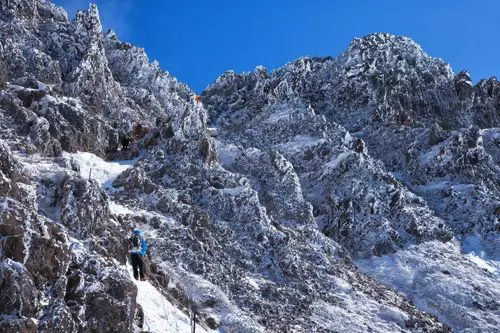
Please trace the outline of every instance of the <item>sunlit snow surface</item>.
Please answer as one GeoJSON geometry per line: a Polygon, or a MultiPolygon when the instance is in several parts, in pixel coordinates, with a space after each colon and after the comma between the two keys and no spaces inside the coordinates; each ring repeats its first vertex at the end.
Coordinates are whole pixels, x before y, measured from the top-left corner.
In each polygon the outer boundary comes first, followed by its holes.
{"type": "Polygon", "coordinates": [[[107,162],[92,153],[84,152],[80,152],[75,154],[69,153],[63,153],[64,157],[75,162],[79,165],[82,178],[91,178],[96,180],[102,186],[106,188],[110,186],[113,179],[132,166],[139,159],[107,162]]]}
{"type": "Polygon", "coordinates": [[[472,236],[467,236],[461,243],[457,241],[453,243],[430,242],[416,245],[389,255],[362,260],[358,260],[356,264],[360,270],[387,285],[408,296],[418,308],[436,315],[442,322],[451,326],[454,331],[461,332],[497,332],[500,325],[500,312],[496,309],[500,295],[499,261],[488,257],[481,248],[478,240],[472,236]]]}
{"type": "MultiPolygon", "coordinates": [[[[176,333],[191,332],[190,319],[181,311],[173,305],[150,283],[146,281],[135,281],[138,289],[137,301],[143,308],[145,318],[143,330],[156,333],[176,333]]],[[[196,332],[208,332],[198,325],[197,324],[196,332]]]]}

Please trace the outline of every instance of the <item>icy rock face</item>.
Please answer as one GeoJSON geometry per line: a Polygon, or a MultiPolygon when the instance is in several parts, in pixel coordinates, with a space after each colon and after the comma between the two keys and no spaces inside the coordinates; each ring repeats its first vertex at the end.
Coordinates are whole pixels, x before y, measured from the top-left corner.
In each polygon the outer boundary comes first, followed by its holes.
{"type": "MultiPolygon", "coordinates": [[[[448,243],[453,237],[463,240],[470,235],[478,235],[487,257],[498,258],[499,231],[498,186],[498,137],[496,129],[479,129],[497,126],[496,82],[493,78],[473,86],[466,71],[455,75],[444,61],[427,56],[417,44],[407,38],[376,33],[354,41],[338,58],[302,58],[269,74],[259,67],[252,73],[237,74],[227,71],[202,93],[202,101],[209,114],[209,121],[215,128],[220,164],[231,172],[247,176],[272,222],[279,215],[284,226],[290,223],[283,211],[289,211],[294,217],[305,216],[295,198],[302,196],[312,207],[313,218],[319,230],[358,258],[402,253],[402,257],[409,256],[433,239],[448,243]],[[270,174],[253,170],[267,167],[262,158],[249,158],[263,153],[283,157],[294,174],[283,177],[295,183],[295,191],[283,192],[273,189],[293,204],[281,206],[267,192],[270,186],[270,174]]],[[[433,301],[432,293],[425,293],[419,307],[437,315],[454,328],[474,327],[474,317],[447,320],[452,293],[444,292],[443,299],[428,308],[423,305],[433,301]]],[[[369,275],[407,294],[412,294],[407,290],[398,288],[397,281],[380,277],[375,270],[368,270],[369,275]]],[[[413,263],[409,265],[415,269],[434,270],[432,262],[413,263]]],[[[492,309],[478,309],[481,321],[488,322],[492,309]]],[[[325,311],[314,315],[324,321],[338,311],[325,311]]],[[[463,270],[478,271],[482,269],[465,260],[463,270]]],[[[475,295],[467,294],[467,302],[473,302],[475,295]]],[[[288,185],[277,183],[285,189],[288,185]]]]}
{"type": "MultiPolygon", "coordinates": [[[[21,86],[14,86],[0,92],[0,104],[2,108],[2,113],[8,118],[19,135],[25,135],[29,138],[24,149],[31,153],[39,152],[46,156],[60,156],[63,150],[73,152],[80,150],[91,151],[101,156],[107,151],[118,148],[119,131],[111,126],[108,122],[98,117],[91,117],[75,100],[63,98],[55,98],[52,92],[37,88],[28,88],[21,86]]],[[[15,82],[24,85],[28,85],[29,80],[22,79],[15,82]]],[[[39,84],[35,79],[34,83],[39,84]]]]}
{"type": "Polygon", "coordinates": [[[121,69],[109,65],[97,7],[92,5],[88,11],[77,13],[75,21],[69,21],[65,12],[48,1],[37,0],[23,1],[1,1],[0,66],[0,192],[1,286],[2,304],[0,326],[1,332],[52,332],[62,330],[68,332],[133,332],[137,289],[122,266],[127,256],[127,244],[123,242],[129,231],[111,215],[107,195],[94,180],[81,179],[76,163],[61,156],[63,152],[86,151],[111,158],[137,156],[140,150],[155,145],[161,135],[173,139],[175,150],[195,149],[207,163],[214,160],[216,154],[209,138],[204,136],[206,113],[200,104],[196,111],[191,90],[160,70],[156,63],[145,67],[151,74],[145,82],[123,80],[123,89],[110,68],[121,69]],[[138,142],[129,152],[117,152],[121,136],[130,132],[138,142]],[[149,88],[158,75],[164,76],[155,89],[149,88]],[[155,92],[150,99],[148,91],[155,92]]]}
{"type": "Polygon", "coordinates": [[[151,108],[158,104],[162,113],[165,110],[170,111],[172,115],[176,113],[176,109],[185,107],[187,103],[191,101],[190,97],[194,94],[186,85],[179,82],[167,72],[162,71],[157,62],[150,62],[144,50],[125,42],[121,42],[113,31],[111,30],[104,35],[104,42],[106,50],[106,55],[115,79],[123,86],[129,89],[134,89],[139,91],[129,91],[129,93],[138,95],[134,100],[141,105],[150,105],[151,108]],[[147,94],[139,98],[141,93],[147,94]]]}
{"type": "MultiPolygon", "coordinates": [[[[383,165],[370,157],[361,139],[354,140],[347,131],[339,125],[328,123],[323,116],[316,115],[313,108],[307,108],[299,102],[289,102],[278,106],[265,109],[261,112],[253,114],[254,119],[245,121],[234,133],[220,131],[218,137],[222,146],[231,142],[239,142],[247,150],[235,149],[233,153],[238,156],[234,162],[223,156],[220,162],[227,168],[242,173],[252,162],[238,162],[248,155],[246,151],[255,147],[266,151],[270,149],[272,154],[283,154],[298,175],[296,186],[312,205],[314,217],[320,230],[346,247],[352,254],[364,256],[379,255],[394,251],[408,244],[432,239],[451,240],[452,234],[446,224],[429,209],[423,199],[410,192],[404,185],[384,170],[383,165]]],[[[297,215],[291,207],[296,207],[290,202],[288,209],[291,215],[297,215]]],[[[265,187],[259,185],[259,194],[263,195],[265,187]]],[[[262,175],[256,179],[267,179],[262,175]]],[[[291,199],[297,195],[290,194],[291,199]]]]}
{"type": "Polygon", "coordinates": [[[194,101],[195,93],[184,84],[180,83],[167,72],[162,71],[157,61],[150,62],[144,50],[125,42],[121,42],[111,29],[105,34],[104,39],[107,61],[115,79],[123,87],[125,96],[134,104],[144,111],[145,123],[166,130],[178,129],[183,132],[175,131],[171,134],[180,139],[198,138],[200,132],[204,131],[207,115],[201,104],[196,105],[194,101]]]}
{"type": "Polygon", "coordinates": [[[373,121],[385,123],[412,123],[413,119],[422,122],[438,119],[443,122],[451,122],[447,115],[452,103],[458,102],[453,84],[453,75],[449,66],[440,60],[428,57],[417,44],[408,38],[384,34],[374,34],[353,41],[347,50],[336,59],[326,58],[304,58],[291,63],[267,76],[257,73],[238,75],[231,73],[225,74],[204,91],[204,103],[214,105],[214,109],[224,111],[225,105],[231,104],[233,110],[251,104],[264,103],[293,96],[299,97],[312,105],[317,112],[323,114],[351,129],[356,129],[373,121]],[[227,92],[216,96],[223,101],[210,100],[212,93],[223,89],[227,92]],[[270,98],[249,98],[252,94],[268,94],[270,98]],[[227,89],[232,89],[235,93],[228,94],[227,89]],[[227,100],[237,98],[238,102],[227,100]]]}
{"type": "Polygon", "coordinates": [[[57,62],[46,52],[48,45],[44,39],[48,29],[57,29],[59,25],[65,25],[67,22],[67,17],[63,10],[57,8],[50,3],[44,1],[34,0],[14,0],[2,2],[0,14],[5,25],[2,26],[2,34],[1,41],[3,45],[4,59],[6,67],[7,77],[21,77],[29,74],[34,75],[41,81],[49,83],[61,83],[61,73],[57,62]],[[33,33],[35,29],[39,32],[36,34],[33,33]]]}
{"type": "Polygon", "coordinates": [[[63,150],[72,152],[81,151],[90,151],[98,155],[114,158],[120,140],[136,123],[151,129],[156,123],[158,118],[169,122],[168,111],[172,116],[181,109],[186,111],[188,103],[192,109],[191,91],[185,86],[175,83],[175,79],[160,71],[157,65],[147,65],[156,69],[149,77],[151,82],[160,81],[152,98],[147,97],[147,85],[136,82],[124,88],[113,78],[121,68],[111,67],[117,71],[112,72],[107,58],[106,39],[103,35],[97,8],[92,4],[88,11],[79,11],[74,21],[69,21],[65,12],[48,1],[36,0],[24,1],[14,0],[2,2],[0,37],[1,50],[0,71],[3,84],[10,83],[0,98],[3,109],[13,117],[21,135],[29,134],[32,140],[29,150],[39,151],[47,156],[59,156],[63,150]],[[153,102],[135,103],[137,99],[144,99],[153,102]],[[171,101],[160,105],[154,100],[171,101]],[[165,80],[156,80],[156,75],[162,75],[165,80]],[[171,91],[173,85],[180,87],[171,91]]]}
{"type": "Polygon", "coordinates": [[[482,128],[495,127],[500,127],[500,84],[495,76],[487,80],[481,80],[474,88],[472,113],[476,124],[482,128]]]}
{"type": "MultiPolygon", "coordinates": [[[[474,124],[483,127],[498,126],[498,83],[495,78],[486,81],[482,81],[473,87],[467,72],[462,72],[455,77],[450,67],[442,60],[430,57],[415,42],[408,38],[386,34],[374,34],[354,40],[338,58],[303,58],[293,62],[269,74],[261,69],[251,73],[237,74],[233,72],[227,72],[220,77],[202,93],[202,100],[209,113],[211,122],[215,122],[221,114],[230,109],[232,118],[252,115],[252,110],[257,110],[278,100],[285,100],[291,98],[300,98],[307,104],[311,104],[318,114],[323,114],[354,132],[372,123],[395,124],[403,124],[409,126],[420,126],[437,122],[445,129],[454,129],[474,124]]],[[[227,115],[219,123],[224,125],[227,115]]]]}
{"type": "Polygon", "coordinates": [[[61,189],[62,203],[61,219],[62,223],[75,231],[79,238],[84,238],[93,234],[101,234],[105,226],[111,218],[105,193],[100,188],[95,181],[91,181],[82,179],[68,177],[68,179],[63,180],[60,185],[61,189]]]}
{"type": "Polygon", "coordinates": [[[151,238],[151,259],[156,267],[153,271],[157,280],[164,281],[166,289],[175,284],[184,291],[174,291],[181,301],[191,300],[203,318],[213,318],[213,313],[228,313],[214,316],[221,328],[242,332],[295,330],[307,332],[322,327],[328,331],[332,325],[308,320],[318,300],[334,305],[338,311],[349,311],[365,325],[371,325],[377,331],[427,329],[433,331],[445,330],[435,319],[419,312],[402,298],[363,275],[358,275],[346,251],[318,231],[314,222],[312,207],[303,197],[299,179],[292,166],[281,154],[263,152],[255,148],[247,150],[235,162],[235,173],[205,162],[201,153],[194,150],[182,151],[174,155],[169,147],[173,143],[171,138],[159,143],[168,156],[162,157],[152,154],[118,177],[113,186],[124,186],[125,192],[116,192],[114,199],[163,215],[163,219],[140,217],[158,236],[151,238]],[[408,316],[398,323],[385,319],[375,311],[381,304],[390,308],[399,308],[408,316]],[[358,295],[353,303],[337,304],[338,293],[323,291],[344,288],[348,295],[358,295]],[[145,193],[150,200],[143,200],[145,193]]]}
{"type": "Polygon", "coordinates": [[[498,247],[500,227],[499,215],[500,195],[500,169],[498,163],[494,162],[493,158],[485,149],[483,143],[483,132],[476,127],[471,128],[451,133],[447,140],[427,150],[423,149],[420,158],[413,160],[409,163],[408,176],[414,185],[416,192],[421,194],[441,217],[446,220],[458,235],[473,233],[481,234],[485,241],[485,245],[494,249],[498,247]]]}
{"type": "MultiPolygon", "coordinates": [[[[2,242],[1,250],[0,277],[1,313],[0,328],[1,332],[50,332],[61,330],[68,332],[81,331],[110,332],[109,323],[114,323],[117,332],[132,331],[136,290],[126,271],[119,267],[113,258],[124,258],[123,243],[123,231],[107,221],[100,231],[94,227],[92,235],[83,235],[74,224],[67,228],[55,221],[62,221],[64,213],[48,215],[47,211],[60,212],[69,195],[61,191],[60,185],[58,191],[50,192],[61,173],[70,172],[59,169],[57,164],[50,164],[45,174],[40,167],[30,171],[34,164],[19,160],[8,147],[8,142],[0,140],[2,186],[0,194],[0,238],[2,242]],[[73,238],[86,236],[90,249],[73,238]],[[121,248],[121,253],[113,253],[114,248],[121,248]],[[99,246],[106,249],[99,252],[99,246]],[[113,242],[119,244],[113,248],[113,242]]],[[[109,214],[107,203],[95,202],[91,190],[101,192],[93,183],[85,185],[86,181],[73,178],[72,182],[65,179],[63,187],[69,193],[68,184],[83,184],[83,189],[72,191],[78,211],[84,207],[86,221],[80,221],[74,215],[71,223],[81,223],[88,228],[98,225],[101,211],[109,214]]]]}
{"type": "MultiPolygon", "coordinates": [[[[359,320],[361,327],[370,326],[376,331],[420,330],[441,331],[447,330],[436,319],[418,311],[403,298],[356,271],[346,250],[317,230],[312,205],[306,200],[297,171],[285,155],[249,143],[249,149],[242,148],[235,156],[219,156],[221,165],[215,160],[206,158],[219,142],[201,132],[197,142],[163,134],[149,154],[123,173],[113,182],[113,186],[125,189],[114,194],[112,199],[132,207],[139,207],[148,213],[136,212],[120,219],[141,221],[150,236],[152,269],[153,276],[183,304],[189,303],[197,309],[202,319],[224,329],[241,332],[297,330],[303,332],[319,329],[332,330],[332,320],[309,320],[313,313],[320,317],[324,313],[318,305],[320,301],[333,306],[332,311],[345,313],[349,312],[359,320]],[[378,312],[380,306],[404,312],[403,320],[396,320],[378,312]],[[351,301],[338,303],[338,298],[344,291],[351,301]]],[[[248,136],[246,140],[262,141],[262,145],[268,144],[269,136],[248,136]]],[[[184,138],[189,137],[190,132],[173,126],[172,133],[185,133],[184,138]]],[[[329,127],[321,116],[316,126],[329,127]]],[[[284,141],[288,135],[286,131],[281,133],[284,141]]],[[[293,133],[297,130],[290,125],[289,131],[293,133]]],[[[295,125],[308,123],[296,121],[295,125]]],[[[182,117],[180,123],[187,123],[182,117]]]]}
{"type": "Polygon", "coordinates": [[[387,168],[395,174],[406,187],[425,200],[428,206],[434,211],[435,215],[445,221],[458,237],[470,233],[478,233],[482,236],[486,246],[497,252],[499,216],[496,209],[499,205],[499,179],[497,129],[479,130],[476,126],[453,131],[446,131],[435,124],[430,129],[378,128],[369,127],[363,133],[371,155],[382,160],[387,168]],[[391,150],[387,150],[386,142],[390,142],[391,150]]]}
{"type": "Polygon", "coordinates": [[[451,83],[453,78],[453,74],[450,67],[441,60],[429,57],[422,50],[418,44],[408,38],[386,34],[373,34],[360,39],[355,39],[344,53],[338,57],[340,77],[335,98],[337,104],[334,109],[342,112],[351,111],[355,114],[346,113],[350,116],[359,117],[368,122],[379,121],[385,123],[411,123],[415,121],[424,122],[437,119],[446,124],[460,119],[448,119],[447,114],[456,99],[456,94],[451,83]],[[362,108],[372,109],[373,114],[359,113],[362,108]]]}
{"type": "Polygon", "coordinates": [[[94,113],[114,113],[114,108],[118,108],[122,106],[117,99],[121,96],[119,86],[113,78],[111,71],[108,66],[103,43],[102,34],[102,29],[97,8],[93,3],[87,12],[79,11],[72,25],[74,28],[74,35],[77,42],[77,51],[76,55],[79,62],[78,66],[69,74],[69,78],[65,85],[66,90],[72,95],[80,97],[87,106],[93,107],[94,113]]]}

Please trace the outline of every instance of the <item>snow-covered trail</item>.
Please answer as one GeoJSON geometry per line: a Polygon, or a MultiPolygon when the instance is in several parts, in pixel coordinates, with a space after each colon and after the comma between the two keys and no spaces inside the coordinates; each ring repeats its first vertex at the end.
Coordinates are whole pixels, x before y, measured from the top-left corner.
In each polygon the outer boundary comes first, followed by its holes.
{"type": "MultiPolygon", "coordinates": [[[[144,313],[144,325],[143,330],[153,333],[187,333],[191,332],[190,321],[189,317],[171,303],[150,283],[146,281],[134,281],[138,289],[137,302],[142,306],[144,313]]],[[[80,173],[83,178],[91,178],[97,181],[106,191],[111,192],[115,191],[111,187],[113,180],[120,174],[132,166],[140,157],[133,160],[116,161],[108,162],[91,153],[84,152],[80,152],[75,154],[64,153],[64,157],[75,162],[80,167],[80,173]]],[[[110,208],[113,213],[134,214],[132,210],[111,200],[111,195],[109,201],[110,208]]],[[[196,332],[208,332],[197,324],[196,332]]],[[[128,269],[132,280],[133,276],[131,266],[129,264],[128,269]]]]}
{"type": "MultiPolygon", "coordinates": [[[[147,281],[135,281],[138,290],[137,301],[142,307],[144,312],[144,325],[143,329],[148,332],[161,333],[191,333],[190,318],[187,316],[166,299],[153,285],[147,281]]],[[[197,324],[196,332],[208,332],[197,324]]]]}

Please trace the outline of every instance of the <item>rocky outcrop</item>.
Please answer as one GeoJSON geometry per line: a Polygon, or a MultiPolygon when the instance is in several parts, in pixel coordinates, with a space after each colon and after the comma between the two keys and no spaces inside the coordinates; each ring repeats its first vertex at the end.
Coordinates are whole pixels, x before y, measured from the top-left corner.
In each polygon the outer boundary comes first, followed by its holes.
{"type": "MultiPolygon", "coordinates": [[[[478,234],[488,254],[495,258],[498,244],[497,187],[498,167],[493,161],[497,159],[496,130],[480,130],[475,124],[484,127],[496,126],[495,121],[478,121],[483,115],[496,113],[494,83],[484,81],[473,87],[468,73],[462,72],[455,76],[448,65],[425,54],[419,46],[407,38],[383,34],[374,34],[353,41],[347,50],[337,58],[302,58],[268,74],[258,67],[254,73],[237,74],[227,71],[202,93],[202,100],[217,131],[216,139],[219,147],[219,161],[224,168],[249,178],[271,221],[278,212],[288,210],[294,218],[283,219],[285,225],[303,215],[295,210],[302,206],[297,203],[281,208],[267,192],[272,175],[249,172],[255,168],[272,169],[261,159],[251,159],[247,156],[259,156],[257,152],[279,153],[295,171],[287,179],[298,178],[293,191],[277,191],[291,203],[300,195],[312,206],[313,220],[324,235],[334,240],[356,258],[387,255],[434,240],[449,242],[454,236],[461,240],[478,234]],[[481,94],[487,94],[487,103],[480,99],[481,94]],[[481,110],[475,111],[474,103],[481,105],[481,110]]],[[[435,312],[446,316],[445,305],[435,312]]],[[[473,326],[473,319],[469,318],[467,325],[473,326]]]]}
{"type": "Polygon", "coordinates": [[[500,85],[495,76],[487,80],[481,80],[474,88],[474,95],[472,113],[476,124],[482,128],[495,127],[500,127],[500,85]]]}
{"type": "Polygon", "coordinates": [[[202,100],[209,113],[211,123],[218,121],[219,126],[225,126],[234,121],[239,121],[252,115],[254,110],[258,110],[279,100],[298,98],[311,105],[317,113],[321,114],[355,132],[370,124],[397,124],[409,126],[429,125],[437,121],[442,128],[455,129],[473,124],[483,127],[496,126],[497,122],[498,105],[495,95],[497,81],[493,78],[487,81],[482,81],[473,87],[468,73],[464,71],[455,76],[448,64],[439,59],[429,57],[418,44],[408,38],[386,34],[372,34],[361,38],[355,39],[338,58],[303,58],[293,62],[269,74],[262,75],[259,67],[254,73],[237,74],[233,72],[227,72],[220,77],[202,93],[202,100]],[[232,116],[219,118],[227,111],[231,111],[232,116]]]}
{"type": "MultiPolygon", "coordinates": [[[[306,331],[322,325],[306,319],[315,311],[316,300],[321,299],[327,303],[333,302],[334,295],[323,295],[322,290],[336,289],[340,279],[362,294],[364,302],[405,308],[413,319],[404,324],[405,329],[421,327],[437,331],[445,329],[431,318],[416,311],[400,297],[389,296],[384,288],[369,279],[348,278],[354,269],[349,256],[341,247],[318,232],[314,222],[312,207],[302,196],[298,178],[289,162],[278,153],[267,154],[254,149],[246,152],[236,164],[242,169],[241,173],[231,173],[219,167],[207,167],[200,156],[179,154],[168,164],[164,164],[152,155],[121,175],[115,182],[116,187],[127,183],[131,186],[122,193],[118,193],[114,198],[132,204],[130,200],[137,200],[142,187],[133,185],[130,178],[139,170],[148,169],[135,179],[146,179],[156,185],[150,195],[159,199],[149,204],[143,201],[135,203],[150,212],[158,212],[176,223],[146,218],[145,225],[150,225],[162,237],[156,238],[151,259],[160,268],[155,274],[169,277],[163,287],[167,288],[173,283],[182,286],[202,317],[237,306],[240,318],[220,318],[220,326],[243,332],[249,325],[255,330],[281,331],[294,326],[306,331]],[[209,285],[226,290],[232,290],[233,300],[227,300],[209,285]],[[388,298],[375,301],[372,294],[376,288],[388,298]],[[333,274],[338,278],[330,278],[328,274],[333,274]]],[[[354,316],[362,316],[353,306],[338,305],[354,312],[354,316]]]]}
{"type": "MultiPolygon", "coordinates": [[[[0,328],[6,332],[41,332],[88,330],[98,332],[121,332],[132,331],[134,315],[136,289],[125,270],[118,265],[115,258],[123,260],[125,256],[124,247],[121,241],[123,235],[118,226],[103,220],[110,216],[107,202],[91,191],[101,191],[94,183],[74,178],[65,179],[62,183],[61,197],[54,197],[50,204],[63,208],[56,220],[67,224],[69,228],[39,213],[43,211],[47,212],[45,196],[35,196],[35,191],[48,193],[51,183],[48,179],[41,179],[35,174],[31,174],[6,146],[5,141],[0,141],[2,186],[0,197],[0,234],[1,244],[0,279],[1,311],[0,328]],[[72,237],[87,238],[91,245],[87,247],[72,237]],[[70,217],[68,205],[77,212],[70,217]],[[114,326],[102,325],[113,321],[114,326]]],[[[52,167],[57,170],[57,164],[52,167]]]]}
{"type": "MultiPolygon", "coordinates": [[[[97,8],[93,4],[88,11],[79,12],[74,21],[69,21],[65,12],[49,2],[37,0],[13,0],[7,1],[1,13],[4,24],[1,29],[0,41],[2,45],[1,60],[5,67],[0,71],[3,82],[12,82],[0,99],[2,107],[15,120],[20,136],[28,132],[32,140],[30,149],[48,156],[60,156],[62,150],[73,152],[80,151],[90,151],[100,156],[114,157],[119,147],[119,138],[130,133],[134,124],[152,127],[158,119],[169,119],[165,110],[172,109],[172,115],[189,101],[189,89],[177,83],[179,93],[185,101],[178,103],[174,97],[157,108],[152,103],[134,101],[144,91],[144,84],[137,82],[123,87],[114,77],[122,69],[108,63],[107,39],[103,35],[97,8]]],[[[170,96],[170,82],[177,82],[157,67],[149,82],[156,81],[156,72],[165,76],[165,80],[155,92],[153,99],[164,100],[157,96],[170,96]]]]}

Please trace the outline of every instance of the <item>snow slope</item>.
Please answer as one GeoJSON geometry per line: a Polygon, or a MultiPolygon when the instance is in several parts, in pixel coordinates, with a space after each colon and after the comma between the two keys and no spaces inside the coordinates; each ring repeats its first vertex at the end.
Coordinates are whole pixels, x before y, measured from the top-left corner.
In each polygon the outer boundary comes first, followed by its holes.
{"type": "MultiPolygon", "coordinates": [[[[146,281],[136,281],[136,285],[138,289],[137,301],[143,308],[145,320],[144,321],[144,329],[153,333],[191,333],[190,318],[178,309],[171,303],[150,283],[146,281]]],[[[196,326],[196,332],[208,332],[198,325],[196,326]]]]}
{"type": "Polygon", "coordinates": [[[498,261],[486,260],[471,253],[463,255],[460,245],[452,243],[428,242],[408,248],[389,255],[356,261],[356,264],[361,271],[402,293],[408,296],[419,308],[438,316],[439,320],[458,332],[497,332],[500,325],[498,313],[498,301],[500,297],[500,291],[497,287],[500,279],[498,272],[498,261]]]}

